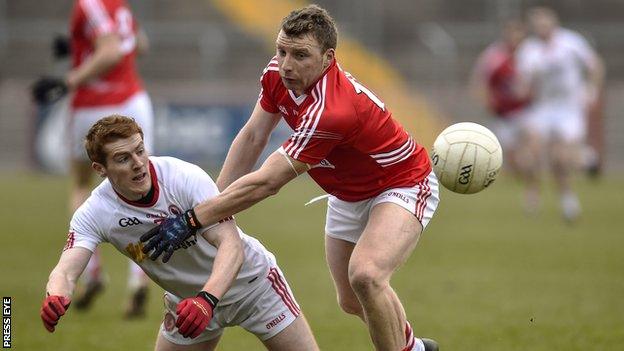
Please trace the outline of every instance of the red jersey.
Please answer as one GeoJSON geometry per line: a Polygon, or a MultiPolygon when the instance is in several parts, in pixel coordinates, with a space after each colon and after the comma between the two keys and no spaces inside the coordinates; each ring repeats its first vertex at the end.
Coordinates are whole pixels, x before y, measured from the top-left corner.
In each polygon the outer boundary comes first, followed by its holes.
{"type": "Polygon", "coordinates": [[[478,73],[486,83],[489,99],[489,106],[491,111],[498,116],[503,117],[511,116],[511,113],[524,107],[528,104],[528,99],[520,99],[515,92],[513,87],[517,76],[516,67],[513,50],[508,47],[505,43],[499,42],[489,46],[479,59],[478,66],[478,73]]]}
{"type": "Polygon", "coordinates": [[[135,66],[136,46],[136,24],[125,0],[77,0],[74,4],[72,14],[70,31],[71,37],[72,67],[74,68],[80,65],[94,53],[96,39],[100,36],[111,33],[117,33],[121,40],[122,49],[124,56],[120,62],[99,77],[78,87],[72,101],[72,107],[90,107],[120,104],[136,93],[143,90],[142,85],[135,66]]]}
{"type": "Polygon", "coordinates": [[[394,120],[382,101],[369,90],[358,82],[348,73],[343,71],[334,60],[318,80],[302,95],[298,97],[283,85],[275,57],[264,70],[261,80],[262,90],[259,98],[262,108],[269,113],[280,113],[294,132],[281,146],[290,157],[314,166],[308,173],[326,192],[342,200],[354,202],[374,197],[388,189],[413,186],[426,177],[431,170],[429,158],[425,149],[413,140],[398,122],[394,120]]]}

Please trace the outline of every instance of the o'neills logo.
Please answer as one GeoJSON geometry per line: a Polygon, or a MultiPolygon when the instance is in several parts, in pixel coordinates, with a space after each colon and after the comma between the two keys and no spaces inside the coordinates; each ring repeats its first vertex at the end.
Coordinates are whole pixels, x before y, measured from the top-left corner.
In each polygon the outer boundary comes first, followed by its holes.
{"type": "Polygon", "coordinates": [[[409,203],[409,198],[403,194],[396,192],[391,192],[387,193],[387,196],[393,196],[398,198],[406,203],[409,203]]]}
{"type": "Polygon", "coordinates": [[[285,319],[286,317],[284,313],[283,313],[268,323],[266,324],[266,328],[269,329],[270,329],[274,327],[285,319]]]}

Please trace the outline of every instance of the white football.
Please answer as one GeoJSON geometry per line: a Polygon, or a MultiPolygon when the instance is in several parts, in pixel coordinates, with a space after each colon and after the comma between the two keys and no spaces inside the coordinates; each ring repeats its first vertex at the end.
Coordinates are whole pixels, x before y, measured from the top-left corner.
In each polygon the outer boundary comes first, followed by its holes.
{"type": "Polygon", "coordinates": [[[495,135],[488,129],[480,124],[469,122],[462,122],[450,126],[441,132],[434,142],[432,153],[432,159],[433,169],[441,184],[450,190],[457,193],[468,194],[479,192],[492,184],[496,178],[502,165],[503,159],[501,146],[495,135]]]}

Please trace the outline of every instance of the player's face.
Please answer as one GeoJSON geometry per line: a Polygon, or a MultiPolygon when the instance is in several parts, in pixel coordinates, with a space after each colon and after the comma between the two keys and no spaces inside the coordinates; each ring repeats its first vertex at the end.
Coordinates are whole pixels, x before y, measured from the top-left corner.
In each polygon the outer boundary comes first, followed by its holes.
{"type": "Polygon", "coordinates": [[[513,48],[517,47],[522,41],[525,38],[526,34],[523,24],[519,22],[510,22],[505,25],[504,30],[504,40],[513,48]]]}
{"type": "Polygon", "coordinates": [[[539,37],[545,40],[549,39],[557,26],[557,19],[550,15],[546,13],[540,12],[533,12],[529,17],[529,23],[532,31],[539,37]]]}
{"type": "Polygon", "coordinates": [[[320,45],[310,32],[300,37],[294,37],[288,36],[281,30],[277,37],[276,48],[279,71],[282,81],[286,88],[292,90],[299,95],[301,94],[317,80],[323,72],[329,65],[334,56],[334,49],[329,49],[323,52],[320,45]]]}
{"type": "Polygon", "coordinates": [[[151,187],[151,178],[149,170],[149,165],[148,154],[145,149],[142,136],[138,133],[128,138],[119,139],[103,146],[107,156],[105,165],[94,162],[92,167],[102,176],[107,177],[116,191],[129,200],[138,200],[147,194],[151,187]]]}

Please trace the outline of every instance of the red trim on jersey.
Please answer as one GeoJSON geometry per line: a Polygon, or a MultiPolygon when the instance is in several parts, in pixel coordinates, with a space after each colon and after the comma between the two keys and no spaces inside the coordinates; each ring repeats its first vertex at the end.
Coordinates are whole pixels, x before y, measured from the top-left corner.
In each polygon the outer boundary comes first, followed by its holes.
{"type": "Polygon", "coordinates": [[[75,237],[75,232],[73,231],[69,231],[66,243],[63,249],[63,251],[65,251],[74,247],[75,237]]]}
{"type": "Polygon", "coordinates": [[[154,167],[151,161],[149,161],[149,171],[152,185],[154,189],[152,197],[148,203],[142,203],[135,201],[127,199],[113,188],[115,192],[119,197],[122,200],[128,204],[133,206],[145,208],[154,206],[158,200],[159,196],[159,187],[157,175],[154,167]]]}
{"type": "Polygon", "coordinates": [[[278,294],[294,316],[296,317],[300,314],[300,310],[290,293],[280,274],[279,273],[276,268],[271,268],[267,277],[271,282],[273,288],[278,294]]]}

